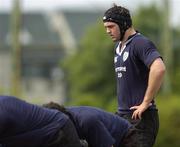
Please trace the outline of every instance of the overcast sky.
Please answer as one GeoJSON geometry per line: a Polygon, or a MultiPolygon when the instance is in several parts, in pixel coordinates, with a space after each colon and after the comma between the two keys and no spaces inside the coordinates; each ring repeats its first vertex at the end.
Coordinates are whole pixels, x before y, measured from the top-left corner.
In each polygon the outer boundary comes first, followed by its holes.
{"type": "MultiPolygon", "coordinates": [[[[72,9],[76,9],[80,10],[81,9],[96,10],[100,8],[105,9],[109,8],[113,3],[115,3],[126,7],[131,10],[129,11],[134,11],[140,4],[143,5],[147,5],[153,2],[156,2],[158,6],[162,4],[160,2],[164,1],[163,0],[159,1],[161,0],[20,0],[24,11],[52,11],[58,9],[67,9],[71,10],[72,9]]],[[[180,25],[180,0],[170,0],[171,10],[171,23],[172,23],[176,25],[180,25]]],[[[0,0],[0,11],[7,11],[11,10],[13,0],[0,0]]]]}

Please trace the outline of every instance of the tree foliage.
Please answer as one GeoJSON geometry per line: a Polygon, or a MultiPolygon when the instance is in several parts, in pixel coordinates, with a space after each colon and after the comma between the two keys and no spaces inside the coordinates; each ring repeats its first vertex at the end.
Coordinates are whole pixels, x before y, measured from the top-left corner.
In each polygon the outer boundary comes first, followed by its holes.
{"type": "Polygon", "coordinates": [[[114,70],[113,65],[113,44],[112,42],[105,32],[105,30],[102,23],[98,22],[96,25],[89,29],[85,35],[82,39],[77,52],[74,56],[67,60],[65,66],[67,70],[68,79],[70,91],[70,97],[72,97],[73,103],[77,102],[79,104],[84,105],[93,105],[103,107],[116,95],[115,88],[114,70]]]}
{"type": "Polygon", "coordinates": [[[161,31],[162,25],[161,14],[161,10],[154,4],[153,4],[149,6],[140,6],[138,10],[133,17],[133,20],[135,28],[146,36],[155,43],[159,50],[161,49],[160,46],[161,31]]]}
{"type": "Polygon", "coordinates": [[[178,117],[180,114],[180,108],[179,106],[180,100],[178,95],[175,95],[170,97],[164,101],[162,103],[162,99],[164,100],[164,96],[159,98],[157,102],[159,109],[160,123],[160,127],[157,139],[155,146],[156,147],[168,147],[170,146],[175,147],[179,147],[180,143],[179,137],[180,135],[180,118],[178,117]]]}

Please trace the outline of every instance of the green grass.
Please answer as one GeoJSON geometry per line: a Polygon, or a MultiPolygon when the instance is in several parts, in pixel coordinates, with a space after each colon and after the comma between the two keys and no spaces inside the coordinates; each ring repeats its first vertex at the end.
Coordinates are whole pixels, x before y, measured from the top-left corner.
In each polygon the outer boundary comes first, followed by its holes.
{"type": "Polygon", "coordinates": [[[180,134],[180,99],[178,95],[174,95],[172,96],[166,97],[161,96],[156,100],[158,105],[160,121],[160,126],[158,135],[155,147],[170,147],[170,146],[174,147],[178,147],[180,146],[180,142],[179,138],[180,134]]]}

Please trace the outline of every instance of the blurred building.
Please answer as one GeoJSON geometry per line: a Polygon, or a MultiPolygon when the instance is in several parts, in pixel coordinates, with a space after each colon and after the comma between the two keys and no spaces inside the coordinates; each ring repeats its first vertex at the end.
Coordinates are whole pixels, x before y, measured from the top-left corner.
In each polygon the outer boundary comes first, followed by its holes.
{"type": "MultiPolygon", "coordinates": [[[[102,13],[97,12],[69,11],[61,11],[59,12],[52,12],[47,14],[38,12],[27,12],[22,14],[21,19],[21,30],[19,34],[21,47],[21,62],[22,94],[27,98],[45,98],[45,100],[51,100],[58,101],[62,103],[65,101],[66,95],[66,91],[64,77],[63,79],[64,74],[59,65],[60,61],[67,55],[73,54],[78,43],[84,32],[89,26],[93,24],[98,20],[102,13]]],[[[13,72],[12,67],[12,57],[11,22],[11,14],[7,12],[0,12],[0,75],[0,90],[1,94],[10,94],[10,90],[12,87],[12,76],[13,72]]]]}

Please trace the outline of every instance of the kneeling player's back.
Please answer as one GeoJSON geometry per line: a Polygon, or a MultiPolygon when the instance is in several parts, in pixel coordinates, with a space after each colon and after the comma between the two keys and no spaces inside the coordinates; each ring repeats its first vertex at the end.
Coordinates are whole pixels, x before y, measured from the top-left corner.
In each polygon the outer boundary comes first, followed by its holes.
{"type": "Polygon", "coordinates": [[[14,145],[18,144],[22,146],[23,144],[27,145],[27,142],[29,142],[29,146],[41,144],[45,142],[48,142],[54,138],[52,138],[66,122],[68,118],[67,116],[60,112],[56,110],[52,110],[45,108],[32,104],[27,103],[24,101],[14,97],[10,96],[0,96],[0,141],[8,145],[10,145],[10,144],[14,145]]]}

